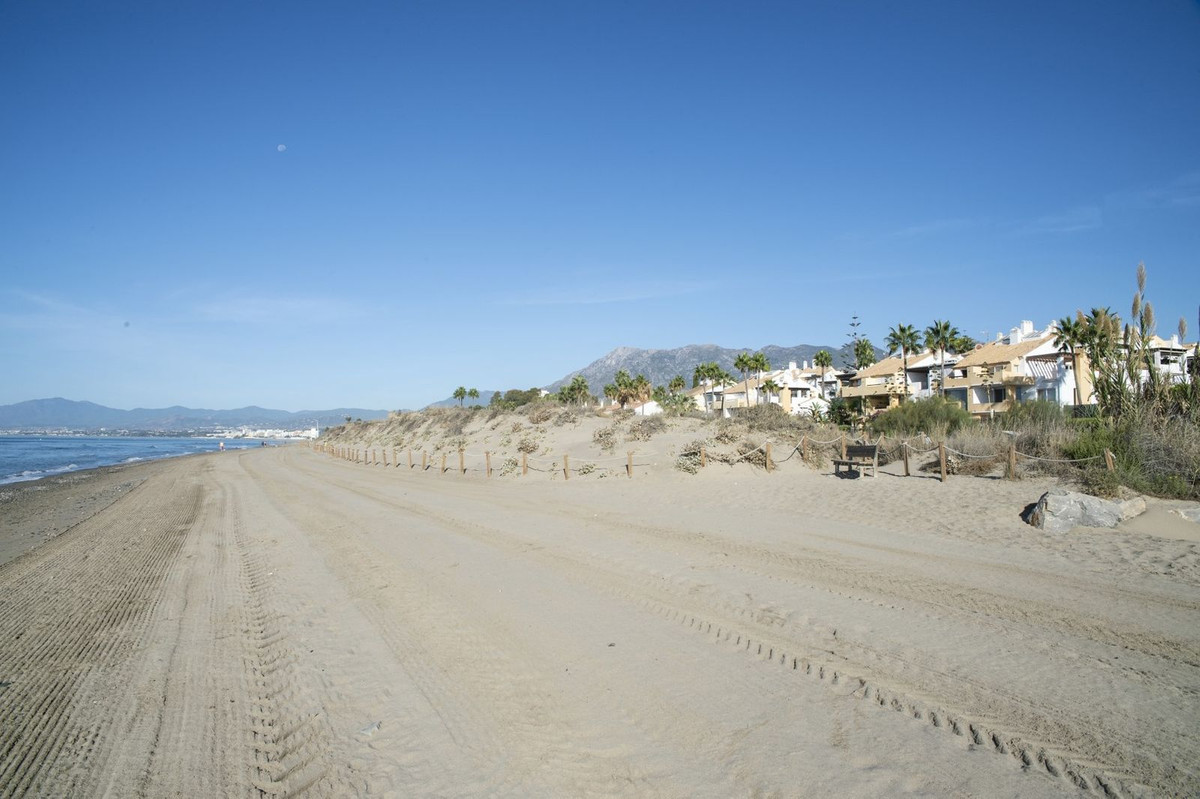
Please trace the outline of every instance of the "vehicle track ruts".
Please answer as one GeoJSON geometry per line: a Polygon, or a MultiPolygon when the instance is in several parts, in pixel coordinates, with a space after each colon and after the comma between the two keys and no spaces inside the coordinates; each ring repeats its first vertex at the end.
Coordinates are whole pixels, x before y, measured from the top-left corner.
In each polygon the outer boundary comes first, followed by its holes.
{"type": "MultiPolygon", "coordinates": [[[[471,784],[467,794],[514,795],[541,781],[595,786],[610,774],[599,749],[561,721],[566,715],[557,708],[557,699],[517,666],[513,649],[519,646],[519,636],[505,633],[501,622],[482,607],[464,607],[444,596],[438,582],[418,570],[381,565],[391,562],[344,522],[337,497],[324,486],[305,486],[304,496],[324,495],[325,499],[292,520],[318,542],[329,564],[345,585],[374,585],[386,578],[387,588],[354,591],[357,607],[370,621],[446,725],[459,747],[473,759],[483,780],[471,784]],[[520,738],[521,748],[506,748],[497,733],[520,738]],[[591,758],[579,758],[579,751],[593,751],[591,758]]],[[[264,489],[276,495],[276,508],[287,516],[297,492],[264,481],[264,489]]]]}
{"type": "MultiPolygon", "coordinates": [[[[695,595],[655,580],[632,574],[629,567],[602,563],[596,558],[579,560],[579,553],[548,552],[545,548],[531,548],[511,532],[464,520],[386,495],[359,483],[339,484],[335,490],[347,491],[433,521],[455,532],[472,536],[546,564],[557,563],[559,569],[569,569],[573,578],[628,601],[643,601],[662,615],[695,617],[697,613],[707,615],[706,623],[727,630],[754,628],[759,621],[754,613],[734,603],[697,607],[695,595]]],[[[1048,754],[1036,743],[1015,744],[1019,736],[996,733],[997,740],[1009,741],[1005,748],[1023,758],[1041,759],[1052,764],[1047,770],[1067,778],[1094,772],[1086,758],[1048,754]]],[[[738,632],[736,640],[776,641],[777,645],[763,644],[773,660],[775,648],[805,651],[806,647],[802,640],[780,638],[778,630],[763,630],[760,624],[756,636],[738,632]]],[[[921,707],[930,707],[930,700],[904,699],[905,694],[889,688],[875,688],[875,695],[892,695],[901,706],[917,708],[916,713],[928,712],[933,720],[943,718],[948,713],[941,709],[922,711],[921,707]]],[[[839,642],[835,649],[824,648],[821,641],[804,656],[808,659],[824,653],[832,668],[846,669],[847,663],[840,657],[845,651],[845,642],[839,642]]],[[[1101,771],[1088,783],[1094,786],[1116,783],[1101,771]]],[[[963,729],[972,724],[978,729],[988,728],[986,724],[956,717],[956,726],[963,729]]],[[[996,700],[996,705],[1009,705],[1014,701],[1011,695],[996,700]]],[[[1045,732],[1057,731],[1049,718],[1044,718],[1045,732]]],[[[995,690],[995,686],[979,686],[980,690],[995,690]]],[[[1123,769],[1110,761],[1108,768],[1116,766],[1118,774],[1123,769]]],[[[1087,782],[1082,776],[1075,784],[1087,782]]],[[[1030,702],[1021,702],[1031,711],[1030,702]]]]}
{"type": "MultiPolygon", "coordinates": [[[[258,797],[297,797],[312,791],[320,795],[336,795],[337,771],[328,760],[331,734],[309,676],[300,672],[298,656],[288,636],[289,619],[276,606],[274,585],[270,569],[252,534],[241,517],[232,512],[223,522],[233,545],[237,583],[241,597],[239,621],[243,642],[242,675],[249,713],[248,767],[250,783],[258,797]]],[[[234,509],[243,506],[235,497],[228,502],[234,509]]],[[[237,495],[241,489],[222,488],[237,495]]]]}
{"type": "Polygon", "coordinates": [[[0,568],[0,670],[0,678],[9,684],[0,698],[0,792],[7,796],[73,794],[105,756],[112,739],[114,716],[123,699],[118,687],[130,671],[132,658],[145,639],[167,573],[179,553],[199,506],[199,490],[183,484],[165,502],[162,495],[136,489],[76,528],[0,568]],[[155,522],[144,529],[132,529],[125,521],[129,510],[155,522]]]}

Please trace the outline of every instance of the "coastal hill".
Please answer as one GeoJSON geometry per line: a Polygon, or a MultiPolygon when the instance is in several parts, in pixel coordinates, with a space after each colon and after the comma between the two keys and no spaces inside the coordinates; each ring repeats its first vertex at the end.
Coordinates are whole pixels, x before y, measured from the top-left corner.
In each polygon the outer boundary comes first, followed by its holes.
{"type": "MultiPolygon", "coordinates": [[[[572,372],[548,386],[548,390],[553,391],[568,383],[577,375],[581,375],[587,380],[591,393],[599,393],[605,384],[611,383],[617,370],[624,369],[631,375],[643,374],[655,385],[667,384],[675,375],[682,375],[690,387],[693,371],[698,364],[714,361],[736,378],[740,374],[734,367],[734,359],[742,352],[763,352],[773,368],[784,368],[791,362],[811,362],[815,353],[823,349],[832,354],[835,367],[843,365],[845,353],[837,346],[803,344],[790,347],[771,345],[759,348],[727,348],[712,344],[686,346],[673,349],[641,349],[629,347],[618,347],[582,369],[572,372]]],[[[883,352],[877,348],[877,356],[883,356],[883,352]]]]}
{"type": "Polygon", "coordinates": [[[295,412],[250,406],[231,410],[192,409],[180,406],[158,409],[137,408],[130,410],[116,409],[85,401],[52,398],[27,401],[0,407],[0,430],[43,430],[62,429],[82,431],[100,430],[175,431],[205,431],[245,426],[263,428],[298,429],[342,424],[347,416],[366,420],[387,418],[387,410],[348,408],[324,410],[303,410],[295,412]]]}

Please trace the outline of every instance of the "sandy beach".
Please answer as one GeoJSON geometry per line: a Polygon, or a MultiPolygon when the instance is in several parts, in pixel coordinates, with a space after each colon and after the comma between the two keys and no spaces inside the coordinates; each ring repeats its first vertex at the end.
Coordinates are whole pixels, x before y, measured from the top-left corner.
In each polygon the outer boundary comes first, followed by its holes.
{"type": "Polygon", "coordinates": [[[1017,516],[1051,482],[880,476],[845,481],[812,469],[641,469],[634,479],[497,478],[348,463],[299,445],[183,458],[8,488],[0,498],[0,790],[3,796],[898,796],[1194,795],[1200,791],[1200,566],[1196,542],[1160,502],[1127,529],[1043,535],[1017,516]]]}

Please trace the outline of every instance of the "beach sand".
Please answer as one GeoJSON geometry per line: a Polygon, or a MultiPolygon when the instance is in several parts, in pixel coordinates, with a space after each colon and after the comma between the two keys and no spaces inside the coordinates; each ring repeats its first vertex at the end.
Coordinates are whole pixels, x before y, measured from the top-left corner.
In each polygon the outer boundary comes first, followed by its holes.
{"type": "Polygon", "coordinates": [[[891,466],[876,478],[840,479],[791,461],[771,475],[747,466],[712,466],[689,476],[648,455],[634,476],[562,480],[548,472],[506,477],[355,464],[299,446],[186,457],[52,483],[5,488],[0,509],[0,795],[264,796],[941,796],[1184,795],[1200,793],[1200,563],[1191,529],[1162,502],[1126,529],[1047,535],[1024,524],[1018,516],[1052,481],[901,477],[891,466]]]}

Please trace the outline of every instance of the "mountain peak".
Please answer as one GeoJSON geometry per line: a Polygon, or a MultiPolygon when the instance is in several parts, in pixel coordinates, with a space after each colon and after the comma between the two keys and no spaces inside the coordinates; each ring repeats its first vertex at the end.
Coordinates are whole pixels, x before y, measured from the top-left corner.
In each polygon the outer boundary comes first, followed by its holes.
{"type": "Polygon", "coordinates": [[[790,347],[771,345],[755,348],[727,348],[714,344],[693,344],[670,349],[647,349],[625,346],[618,347],[581,369],[570,373],[546,388],[552,392],[569,382],[578,374],[585,378],[592,393],[599,394],[605,384],[611,383],[617,371],[623,369],[632,375],[643,374],[655,385],[667,384],[676,375],[682,376],[689,385],[696,366],[702,363],[714,361],[731,374],[738,374],[732,363],[741,352],[763,351],[774,368],[786,367],[789,362],[811,361],[817,350],[828,350],[838,363],[841,352],[839,347],[802,344],[790,347]]]}

